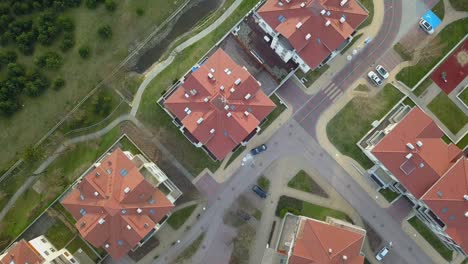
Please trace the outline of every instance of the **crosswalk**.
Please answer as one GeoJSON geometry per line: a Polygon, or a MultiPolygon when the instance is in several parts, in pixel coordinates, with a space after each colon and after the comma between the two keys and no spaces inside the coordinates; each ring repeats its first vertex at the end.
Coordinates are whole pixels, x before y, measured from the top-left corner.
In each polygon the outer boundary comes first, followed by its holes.
{"type": "Polygon", "coordinates": [[[333,103],[337,101],[343,94],[343,92],[336,84],[332,82],[327,86],[325,86],[322,90],[328,99],[333,103]]]}

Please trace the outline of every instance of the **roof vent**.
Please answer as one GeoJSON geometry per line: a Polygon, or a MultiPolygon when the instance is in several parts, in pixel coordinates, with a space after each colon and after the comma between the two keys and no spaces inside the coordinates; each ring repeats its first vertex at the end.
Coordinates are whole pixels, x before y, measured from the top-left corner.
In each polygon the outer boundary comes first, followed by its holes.
{"type": "Polygon", "coordinates": [[[298,29],[302,27],[300,26],[304,25],[300,22],[299,21],[296,25],[297,30],[298,29]]]}
{"type": "Polygon", "coordinates": [[[410,144],[412,143],[407,143],[406,145],[409,149],[414,150],[415,149],[414,145],[410,144]]]}
{"type": "Polygon", "coordinates": [[[413,155],[410,153],[405,156],[407,158],[405,159],[409,159],[408,160],[412,158],[413,155]]]}
{"type": "Polygon", "coordinates": [[[347,0],[343,0],[340,2],[340,6],[342,6],[342,7],[349,1],[347,0]]]}
{"type": "Polygon", "coordinates": [[[129,230],[133,229],[132,228],[131,226],[127,224],[126,228],[129,230]]]}
{"type": "Polygon", "coordinates": [[[234,93],[235,92],[235,88],[233,86],[230,90],[231,93],[234,93]]]}
{"type": "Polygon", "coordinates": [[[282,7],[284,4],[280,1],[279,0],[278,5],[282,7]]]}
{"type": "Polygon", "coordinates": [[[187,115],[191,113],[191,111],[189,107],[186,107],[184,110],[184,111],[187,115]]]}
{"type": "Polygon", "coordinates": [[[424,166],[424,163],[421,162],[419,165],[419,168],[424,168],[425,164],[424,166]]]}
{"type": "Polygon", "coordinates": [[[331,15],[331,11],[328,10],[326,14],[328,15],[326,16],[330,16],[331,15]]]}
{"type": "Polygon", "coordinates": [[[320,13],[321,15],[325,15],[326,14],[326,10],[324,9],[322,9],[320,13]]]}
{"type": "Polygon", "coordinates": [[[210,79],[214,79],[214,77],[212,73],[210,71],[208,74],[208,78],[210,79]]]}
{"type": "Polygon", "coordinates": [[[107,242],[105,245],[105,248],[109,248],[110,246],[107,242]]]}
{"type": "Polygon", "coordinates": [[[228,68],[227,68],[223,71],[228,75],[229,75],[233,72],[228,68]]]}
{"type": "Polygon", "coordinates": [[[193,96],[197,94],[198,93],[196,89],[191,89],[190,92],[193,96]]]}
{"type": "Polygon", "coordinates": [[[80,200],[82,200],[82,202],[85,198],[83,194],[80,194],[80,200]]]}
{"type": "Polygon", "coordinates": [[[420,149],[423,145],[423,143],[422,142],[418,140],[416,143],[416,144],[420,149]]]}
{"type": "Polygon", "coordinates": [[[345,261],[349,258],[345,255],[342,256],[343,261],[345,261]]]}
{"type": "Polygon", "coordinates": [[[465,212],[464,216],[468,218],[468,211],[466,212],[465,212]]]}
{"type": "Polygon", "coordinates": [[[309,32],[305,37],[306,40],[309,40],[311,38],[311,34],[309,32]]]}
{"type": "Polygon", "coordinates": [[[232,115],[231,111],[230,113],[229,111],[227,114],[227,117],[231,117],[232,115]]]}
{"type": "Polygon", "coordinates": [[[148,223],[144,223],[144,227],[146,230],[149,226],[148,223]]]}
{"type": "Polygon", "coordinates": [[[343,24],[346,20],[346,17],[343,15],[342,17],[341,15],[340,22],[341,23],[343,24]]]}
{"type": "Polygon", "coordinates": [[[105,220],[102,218],[101,217],[98,221],[99,224],[101,225],[105,223],[105,220]]]}
{"type": "Polygon", "coordinates": [[[86,225],[86,221],[84,221],[80,223],[80,228],[84,228],[86,225]]]}
{"type": "Polygon", "coordinates": [[[137,208],[137,213],[140,214],[142,213],[142,209],[141,208],[137,208]]]}
{"type": "Polygon", "coordinates": [[[183,95],[187,98],[189,98],[190,97],[188,93],[186,93],[183,95]]]}
{"type": "Polygon", "coordinates": [[[325,24],[326,27],[327,25],[327,27],[331,25],[331,24],[330,20],[327,20],[325,24]]]}
{"type": "Polygon", "coordinates": [[[247,111],[245,111],[244,114],[245,116],[249,116],[249,112],[247,111]]]}
{"type": "Polygon", "coordinates": [[[251,98],[251,94],[249,93],[247,93],[244,98],[247,100],[251,98]]]}
{"type": "Polygon", "coordinates": [[[220,90],[223,91],[224,91],[224,86],[220,86],[220,90]]]}
{"type": "Polygon", "coordinates": [[[235,81],[235,85],[239,85],[241,82],[241,78],[239,78],[235,81]]]}
{"type": "Polygon", "coordinates": [[[197,124],[200,125],[204,120],[201,116],[197,121],[197,124]]]}
{"type": "Polygon", "coordinates": [[[303,1],[300,6],[302,7],[300,8],[304,8],[306,5],[305,1],[304,3],[303,1]]]}
{"type": "Polygon", "coordinates": [[[215,129],[213,127],[210,131],[210,134],[214,134],[215,133],[215,129]]]}
{"type": "Polygon", "coordinates": [[[98,173],[97,171],[95,174],[96,177],[99,177],[100,175],[99,171],[98,173]]]}
{"type": "Polygon", "coordinates": [[[212,68],[209,70],[213,73],[216,71],[214,70],[216,69],[212,68]]]}
{"type": "Polygon", "coordinates": [[[465,201],[468,201],[468,194],[465,194],[463,197],[465,201]]]}
{"type": "Polygon", "coordinates": [[[204,102],[208,102],[209,101],[209,97],[205,97],[204,100],[204,102]]]}
{"type": "Polygon", "coordinates": [[[333,251],[330,247],[328,250],[329,255],[330,253],[331,255],[333,251]]]}
{"type": "Polygon", "coordinates": [[[94,196],[98,196],[99,194],[96,190],[94,193],[94,196]]]}
{"type": "Polygon", "coordinates": [[[130,192],[130,188],[128,187],[127,186],[124,190],[125,195],[126,194],[130,192]]]}

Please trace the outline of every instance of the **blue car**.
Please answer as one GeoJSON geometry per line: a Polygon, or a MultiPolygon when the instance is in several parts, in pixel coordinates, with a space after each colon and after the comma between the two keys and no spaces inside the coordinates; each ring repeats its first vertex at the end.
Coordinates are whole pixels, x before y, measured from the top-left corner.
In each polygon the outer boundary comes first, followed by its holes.
{"type": "Polygon", "coordinates": [[[252,191],[256,193],[259,197],[265,199],[267,196],[267,192],[262,189],[262,188],[257,185],[255,185],[252,187],[252,191]]]}
{"type": "Polygon", "coordinates": [[[253,155],[253,156],[261,153],[267,150],[267,146],[264,144],[261,145],[255,148],[250,151],[251,155],[253,155]]]}

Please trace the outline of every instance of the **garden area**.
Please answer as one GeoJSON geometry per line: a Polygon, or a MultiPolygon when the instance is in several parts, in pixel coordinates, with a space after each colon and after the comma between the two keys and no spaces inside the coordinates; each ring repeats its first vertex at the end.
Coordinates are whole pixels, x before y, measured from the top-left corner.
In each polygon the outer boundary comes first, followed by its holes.
{"type": "Polygon", "coordinates": [[[372,127],[371,125],[373,121],[382,119],[387,112],[399,102],[403,98],[403,94],[397,90],[392,84],[386,84],[384,88],[374,97],[355,97],[341,110],[337,114],[327,125],[327,134],[329,139],[342,154],[350,157],[357,161],[364,169],[368,169],[373,166],[373,162],[369,160],[356,144],[372,127]]]}
{"type": "Polygon", "coordinates": [[[288,187],[316,195],[326,198],[328,198],[328,194],[314,181],[310,175],[303,170],[300,170],[288,183],[287,185],[288,187]]]}
{"type": "Polygon", "coordinates": [[[281,196],[278,203],[275,213],[277,217],[283,218],[287,212],[297,215],[301,215],[323,221],[325,221],[326,217],[328,216],[349,222],[353,223],[349,216],[342,212],[328,208],[316,205],[300,200],[291,197],[285,196],[281,196]]]}
{"type": "Polygon", "coordinates": [[[190,217],[197,206],[195,203],[194,205],[188,206],[178,210],[172,213],[166,222],[175,230],[179,229],[187,220],[190,217]]]}
{"type": "Polygon", "coordinates": [[[468,122],[468,118],[463,111],[459,109],[457,105],[443,92],[440,92],[438,96],[433,99],[428,105],[428,107],[438,118],[451,132],[455,134],[459,132],[468,122]]]}
{"type": "Polygon", "coordinates": [[[408,221],[417,231],[443,258],[450,262],[452,259],[453,252],[445,246],[437,236],[420,220],[416,217],[416,216],[408,220],[408,221]]]}
{"type": "Polygon", "coordinates": [[[311,70],[310,70],[306,73],[302,72],[302,70],[298,69],[295,74],[299,80],[303,83],[306,88],[310,88],[313,83],[323,74],[328,70],[330,66],[326,64],[321,67],[317,69],[311,70]]]}
{"type": "Polygon", "coordinates": [[[393,191],[388,188],[384,188],[386,189],[380,189],[379,192],[389,203],[393,202],[396,198],[400,196],[400,194],[393,191]]]}
{"type": "Polygon", "coordinates": [[[468,32],[468,18],[464,18],[456,21],[443,28],[431,42],[421,50],[421,59],[414,65],[405,67],[396,75],[396,79],[405,83],[408,87],[412,88],[458,43],[468,32]]]}

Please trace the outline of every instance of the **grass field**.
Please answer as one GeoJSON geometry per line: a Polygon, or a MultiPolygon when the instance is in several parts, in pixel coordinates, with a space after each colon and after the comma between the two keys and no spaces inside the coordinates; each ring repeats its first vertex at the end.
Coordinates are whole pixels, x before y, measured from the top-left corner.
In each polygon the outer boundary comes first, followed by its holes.
{"type": "Polygon", "coordinates": [[[468,146],[468,134],[464,136],[457,144],[457,146],[463,150],[464,149],[468,146]]]}
{"type": "Polygon", "coordinates": [[[282,112],[286,110],[286,106],[283,104],[281,104],[280,100],[275,94],[270,97],[270,99],[276,104],[276,108],[267,116],[267,120],[261,125],[261,129],[259,133],[257,134],[262,134],[279,116],[282,112]]]}
{"type": "Polygon", "coordinates": [[[467,89],[463,89],[465,90],[458,96],[463,103],[464,101],[464,104],[468,106],[468,88],[465,88],[467,89]]]}
{"type": "Polygon", "coordinates": [[[303,79],[304,77],[307,81],[303,84],[308,88],[310,88],[315,81],[323,74],[328,70],[330,66],[327,64],[326,64],[321,67],[321,68],[313,70],[308,71],[310,72],[304,73],[299,69],[298,69],[296,73],[295,73],[299,80],[303,79]]]}
{"type": "Polygon", "coordinates": [[[74,234],[61,220],[57,219],[56,218],[57,221],[49,228],[45,234],[47,238],[56,248],[60,249],[64,247],[67,243],[73,239],[74,235],[74,234]]]}
{"type": "Polygon", "coordinates": [[[417,96],[421,96],[433,83],[434,82],[430,79],[432,78],[427,78],[412,92],[417,96]]]}
{"type": "Polygon", "coordinates": [[[263,189],[264,191],[268,192],[270,185],[270,180],[264,176],[262,176],[257,179],[257,185],[263,189]]]}
{"type": "Polygon", "coordinates": [[[445,259],[450,262],[452,259],[453,252],[443,245],[443,244],[435,234],[420,220],[416,217],[414,217],[407,221],[420,233],[420,234],[429,244],[433,246],[434,249],[445,259]]]}
{"type": "Polygon", "coordinates": [[[349,216],[344,213],[343,212],[324,207],[313,204],[287,196],[281,196],[278,203],[276,210],[276,215],[280,217],[280,212],[285,208],[289,209],[290,208],[294,209],[293,212],[296,211],[301,215],[323,221],[325,220],[327,216],[331,216],[331,217],[347,221],[353,223],[349,216]]]}
{"type": "Polygon", "coordinates": [[[445,13],[444,1],[443,0],[439,0],[437,4],[432,8],[432,11],[442,20],[443,20],[445,13]]]}
{"type": "Polygon", "coordinates": [[[401,81],[411,88],[416,84],[460,41],[468,32],[468,18],[464,18],[456,21],[450,24],[440,31],[437,35],[426,47],[427,51],[421,51],[425,54],[429,54],[419,61],[417,64],[403,68],[396,76],[397,80],[401,81]],[[434,54],[433,50],[437,50],[438,52],[434,54]]]}
{"type": "MultiPolygon", "coordinates": [[[[0,125],[2,129],[0,140],[3,150],[0,156],[0,168],[5,167],[7,162],[18,157],[25,147],[33,144],[49,130],[60,119],[89,91],[101,80],[109,74],[129,52],[131,48],[135,46],[136,42],[141,41],[155,26],[163,21],[178,7],[182,4],[183,0],[168,1],[164,0],[147,0],[133,1],[127,0],[118,2],[117,9],[112,13],[105,10],[103,5],[95,10],[89,10],[83,5],[79,8],[67,10],[64,15],[70,16],[75,22],[75,48],[62,55],[64,59],[62,68],[56,72],[45,73],[51,77],[61,76],[66,82],[66,86],[58,91],[50,89],[38,98],[23,98],[24,108],[10,118],[0,117],[0,125]],[[96,26],[107,24],[112,25],[113,32],[112,39],[105,41],[100,41],[96,36],[96,26]],[[84,61],[78,54],[78,48],[82,45],[88,45],[91,49],[91,57],[84,61]],[[139,17],[136,13],[137,8],[145,9],[145,15],[139,17]]],[[[56,41],[52,46],[48,47],[37,45],[34,55],[41,54],[50,50],[59,50],[60,41],[56,41]]],[[[19,56],[18,61],[26,65],[32,65],[32,57],[19,56]]]]}
{"type": "Polygon", "coordinates": [[[388,202],[391,202],[396,199],[399,195],[398,193],[394,192],[391,190],[387,188],[388,189],[380,189],[379,192],[388,202]]]}
{"type": "Polygon", "coordinates": [[[468,118],[463,111],[459,109],[457,105],[443,92],[440,92],[438,96],[431,101],[428,105],[428,107],[452,133],[456,134],[461,129],[468,123],[468,118]]]}
{"type": "Polygon", "coordinates": [[[310,176],[303,170],[301,170],[287,183],[288,187],[311,193],[312,189],[313,182],[310,176]]]}
{"type": "Polygon", "coordinates": [[[468,10],[468,5],[466,4],[466,0],[449,0],[449,1],[453,8],[457,10],[458,11],[463,11],[467,12],[468,10]]]}
{"type": "Polygon", "coordinates": [[[204,235],[204,233],[200,235],[184,250],[180,254],[176,259],[176,263],[185,263],[185,261],[189,260],[197,251],[203,241],[204,235]]]}
{"type": "Polygon", "coordinates": [[[364,28],[365,27],[369,25],[370,25],[373,20],[374,12],[374,4],[373,0],[360,0],[359,2],[369,11],[369,15],[367,19],[360,25],[358,29],[364,28]]]}
{"type": "Polygon", "coordinates": [[[218,41],[258,2],[251,0],[244,0],[232,15],[225,20],[220,26],[205,37],[193,45],[189,47],[177,55],[173,63],[164,70],[150,83],[143,96],[138,113],[138,118],[148,126],[155,134],[159,135],[164,143],[181,163],[191,172],[196,175],[202,171],[206,167],[213,171],[219,167],[220,163],[212,160],[202,149],[194,147],[177,129],[172,122],[171,118],[167,114],[162,108],[155,104],[155,100],[161,96],[172,84],[174,79],[178,79],[187,71],[218,41]]]}
{"type": "Polygon", "coordinates": [[[409,51],[400,43],[396,43],[393,47],[393,48],[397,54],[398,53],[401,58],[405,61],[409,61],[413,59],[413,55],[411,51],[409,51]]]}
{"type": "Polygon", "coordinates": [[[246,148],[246,146],[239,146],[232,154],[229,159],[226,163],[224,167],[225,168],[229,166],[246,148]]]}
{"type": "Polygon", "coordinates": [[[370,168],[373,164],[362,152],[355,144],[371,129],[371,123],[376,120],[380,120],[404,95],[389,83],[374,97],[355,97],[327,124],[327,134],[329,139],[341,153],[354,159],[366,169],[370,168]]]}
{"type": "Polygon", "coordinates": [[[192,214],[196,207],[196,205],[191,205],[176,211],[172,213],[172,214],[167,221],[167,222],[172,228],[176,230],[180,228],[192,214]]]}

